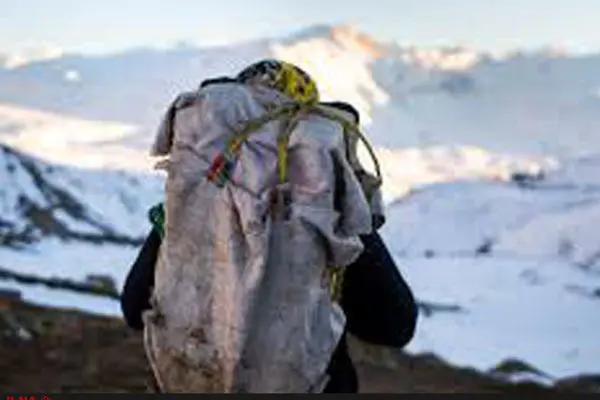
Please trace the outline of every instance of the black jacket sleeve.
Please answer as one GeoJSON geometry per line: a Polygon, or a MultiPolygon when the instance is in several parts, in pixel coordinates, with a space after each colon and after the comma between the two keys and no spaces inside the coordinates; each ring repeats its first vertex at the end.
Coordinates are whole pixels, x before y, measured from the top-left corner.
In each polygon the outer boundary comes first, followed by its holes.
{"type": "Polygon", "coordinates": [[[121,297],[121,307],[126,323],[132,328],[140,330],[143,328],[142,314],[144,310],[150,309],[150,302],[151,292],[154,285],[154,274],[156,261],[161,241],[160,235],[153,229],[147,237],[126,278],[121,297]]]}
{"type": "Polygon", "coordinates": [[[341,304],[347,318],[347,327],[348,331],[363,340],[373,344],[395,347],[403,347],[412,339],[416,327],[418,312],[414,297],[408,285],[401,275],[383,240],[377,231],[370,234],[361,236],[365,249],[356,261],[347,267],[344,277],[341,304]]]}

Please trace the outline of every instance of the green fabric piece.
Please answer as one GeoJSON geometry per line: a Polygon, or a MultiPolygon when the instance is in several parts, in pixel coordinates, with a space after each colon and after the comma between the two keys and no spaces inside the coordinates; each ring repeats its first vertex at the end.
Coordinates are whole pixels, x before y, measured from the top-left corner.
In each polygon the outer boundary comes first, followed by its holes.
{"type": "Polygon", "coordinates": [[[159,234],[161,238],[164,238],[165,232],[165,216],[164,203],[159,203],[149,209],[148,216],[149,220],[153,227],[159,234]]]}

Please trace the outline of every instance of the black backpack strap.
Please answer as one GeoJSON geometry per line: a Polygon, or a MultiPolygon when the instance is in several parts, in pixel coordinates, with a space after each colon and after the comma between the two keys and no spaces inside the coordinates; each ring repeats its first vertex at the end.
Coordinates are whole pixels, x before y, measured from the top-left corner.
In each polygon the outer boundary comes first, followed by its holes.
{"type": "Polygon", "coordinates": [[[339,101],[335,101],[331,102],[322,102],[319,104],[326,106],[336,108],[349,113],[353,115],[356,125],[360,124],[360,115],[358,111],[355,107],[348,103],[339,101]]]}
{"type": "Polygon", "coordinates": [[[218,84],[233,83],[237,83],[239,82],[235,79],[230,77],[224,76],[220,76],[222,77],[219,77],[207,79],[201,82],[200,87],[200,88],[204,88],[209,85],[218,84]]]}

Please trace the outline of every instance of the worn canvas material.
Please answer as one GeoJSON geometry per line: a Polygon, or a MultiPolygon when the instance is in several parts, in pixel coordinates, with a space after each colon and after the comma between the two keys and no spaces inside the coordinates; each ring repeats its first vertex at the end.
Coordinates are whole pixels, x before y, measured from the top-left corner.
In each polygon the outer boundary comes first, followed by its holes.
{"type": "Polygon", "coordinates": [[[205,178],[215,157],[223,151],[226,142],[243,124],[289,102],[285,96],[267,89],[227,83],[207,86],[196,92],[181,94],[165,113],[152,149],[155,156],[168,156],[168,162],[162,164],[167,171],[165,209],[165,236],[158,258],[151,309],[144,315],[146,351],[162,392],[277,393],[321,392],[327,381],[326,369],[344,327],[345,319],[340,307],[330,298],[328,268],[349,265],[363,250],[358,235],[372,231],[374,211],[347,157],[347,146],[340,123],[309,114],[300,120],[289,139],[288,182],[279,183],[277,177],[277,139],[286,121],[272,121],[250,137],[242,147],[230,181],[219,187],[205,178]]]}

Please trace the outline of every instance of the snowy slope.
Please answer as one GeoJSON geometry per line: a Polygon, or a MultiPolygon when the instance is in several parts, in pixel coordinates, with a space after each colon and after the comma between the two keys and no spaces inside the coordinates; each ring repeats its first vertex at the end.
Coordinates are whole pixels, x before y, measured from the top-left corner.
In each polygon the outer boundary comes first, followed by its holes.
{"type": "Polygon", "coordinates": [[[157,175],[143,175],[115,170],[87,170],[69,166],[53,165],[22,153],[4,145],[0,145],[0,231],[3,244],[17,246],[38,241],[48,236],[89,241],[112,242],[127,244],[135,244],[145,235],[147,228],[144,224],[148,207],[161,199],[162,179],[157,175]]]}
{"type": "MultiPolygon", "coordinates": [[[[128,269],[135,259],[137,247],[119,245],[108,243],[98,244],[73,241],[63,241],[58,238],[51,237],[31,245],[24,250],[16,251],[9,248],[0,246],[0,268],[5,268],[26,275],[31,275],[43,278],[66,278],[82,283],[89,275],[99,275],[106,276],[112,279],[117,289],[121,290],[128,269]]],[[[0,280],[0,289],[16,289],[20,291],[24,299],[33,303],[55,307],[69,307],[107,315],[120,315],[120,304],[113,299],[91,294],[74,293],[70,291],[47,287],[40,284],[31,284],[19,283],[12,280],[0,280]]],[[[142,224],[141,228],[148,230],[150,225],[142,224]]]]}
{"type": "Polygon", "coordinates": [[[148,171],[152,165],[147,149],[148,133],[135,125],[71,118],[51,113],[4,104],[0,104],[0,142],[49,162],[91,169],[122,169],[136,171],[148,171]]]}
{"type": "MultiPolygon", "coordinates": [[[[141,151],[128,151],[136,156],[128,165],[136,167],[131,171],[115,169],[115,164],[124,157],[120,152],[111,153],[112,144],[105,149],[99,142],[95,153],[92,139],[64,143],[64,153],[46,148],[43,143],[43,135],[60,134],[60,119],[56,118],[55,124],[48,124],[48,115],[38,113],[36,118],[19,120],[23,125],[32,124],[25,130],[14,129],[16,137],[22,136],[31,140],[14,143],[61,163],[53,163],[0,144],[0,267],[24,274],[47,278],[68,278],[83,282],[89,275],[100,274],[112,278],[117,288],[121,288],[128,267],[134,259],[137,248],[150,229],[146,214],[149,207],[162,199],[164,178],[158,174],[139,171],[146,162],[141,151]],[[68,165],[69,162],[80,163],[85,167],[68,165]]],[[[45,305],[75,307],[99,313],[114,315],[120,313],[119,304],[112,300],[34,285],[0,280],[0,289],[20,289],[26,300],[45,305]]],[[[80,134],[75,128],[88,128],[92,135],[95,127],[100,136],[120,133],[119,128],[100,132],[109,124],[96,126],[94,122],[72,121],[64,118],[64,127],[80,134]]],[[[12,112],[13,123],[17,114],[12,112]]],[[[28,111],[25,116],[32,117],[28,111]]]]}
{"type": "Polygon", "coordinates": [[[438,183],[413,191],[388,207],[388,222],[382,231],[405,276],[419,297],[444,306],[445,311],[421,316],[417,334],[407,349],[414,352],[431,351],[458,364],[489,370],[502,359],[515,358],[525,360],[550,376],[543,379],[555,379],[578,373],[598,373],[600,315],[597,310],[600,299],[600,242],[596,233],[600,222],[600,186],[596,185],[600,168],[593,158],[575,161],[539,180],[525,183],[468,181],[438,183]]]}
{"type": "MultiPolygon", "coordinates": [[[[31,243],[20,251],[0,246],[0,266],[47,277],[54,275],[82,279],[91,273],[109,274],[120,288],[137,248],[118,244],[118,240],[98,241],[99,237],[138,239],[147,231],[146,209],[161,197],[162,178],[152,173],[147,149],[162,111],[177,92],[194,88],[204,78],[233,73],[249,62],[272,55],[298,63],[317,78],[325,100],[347,100],[360,109],[363,125],[375,147],[382,166],[389,219],[382,233],[419,299],[460,309],[423,315],[410,351],[433,351],[454,362],[486,369],[509,357],[521,358],[556,378],[579,372],[599,372],[597,334],[600,324],[597,311],[600,289],[600,245],[594,233],[600,222],[600,55],[577,56],[547,52],[498,57],[461,48],[423,49],[381,43],[347,26],[317,26],[289,36],[208,49],[181,47],[168,50],[138,49],[119,54],[91,57],[53,54],[40,61],[25,59],[0,69],[0,156],[0,237],[26,232],[31,243]],[[95,235],[95,240],[77,241],[86,235],[95,235]],[[523,182],[518,176],[538,178],[523,182]]],[[[51,305],[70,305],[105,313],[120,313],[113,301],[0,280],[0,287],[19,287],[28,299],[51,305]]]]}
{"type": "Polygon", "coordinates": [[[419,297],[435,302],[462,307],[458,312],[437,312],[429,316],[421,314],[416,336],[407,348],[412,352],[432,351],[459,365],[474,367],[481,370],[489,370],[505,358],[523,359],[554,379],[581,373],[599,373],[600,347],[598,343],[598,328],[600,324],[598,300],[569,289],[569,285],[587,288],[600,284],[600,279],[591,280],[589,274],[560,262],[494,258],[437,258],[433,259],[402,259],[400,263],[402,271],[419,297]]]}
{"type": "MultiPolygon", "coordinates": [[[[470,146],[436,146],[419,148],[401,148],[393,149],[382,147],[376,147],[375,151],[381,167],[384,183],[383,189],[385,202],[390,203],[417,189],[436,183],[451,182],[468,179],[480,181],[508,181],[516,174],[525,174],[529,176],[534,176],[557,168],[557,160],[546,157],[523,156],[489,152],[484,149],[470,146]]],[[[365,167],[372,170],[371,161],[361,147],[359,154],[364,162],[365,167]]]]}
{"type": "Polygon", "coordinates": [[[528,183],[509,182],[487,182],[467,181],[442,183],[417,190],[389,205],[388,210],[388,224],[384,231],[394,239],[393,246],[399,254],[407,256],[476,256],[480,254],[519,257],[557,259],[574,264],[600,268],[600,245],[594,233],[600,221],[600,186],[592,183],[581,184],[574,180],[565,185],[564,176],[565,172],[578,176],[593,172],[592,179],[600,172],[600,168],[588,172],[590,164],[584,164],[585,169],[575,175],[576,166],[572,165],[549,175],[544,179],[528,183]]]}

